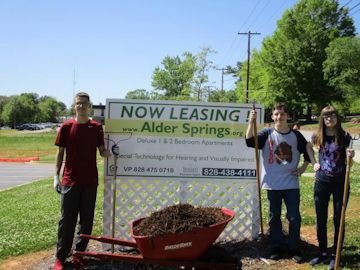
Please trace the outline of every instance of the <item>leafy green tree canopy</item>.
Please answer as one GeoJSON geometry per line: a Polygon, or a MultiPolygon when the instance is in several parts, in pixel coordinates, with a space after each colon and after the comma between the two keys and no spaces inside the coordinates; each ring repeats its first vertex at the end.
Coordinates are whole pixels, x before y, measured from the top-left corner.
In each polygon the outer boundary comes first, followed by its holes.
{"type": "Polygon", "coordinates": [[[139,99],[146,100],[150,99],[150,93],[144,89],[135,89],[137,90],[130,91],[127,93],[125,98],[128,99],[139,99]]]}
{"type": "Polygon", "coordinates": [[[45,96],[39,98],[38,94],[34,93],[21,93],[23,94],[11,96],[6,98],[1,98],[0,117],[0,122],[4,125],[8,125],[14,127],[20,124],[26,123],[49,122],[56,122],[56,118],[61,115],[65,114],[66,108],[65,104],[51,97],[45,96]]]}
{"type": "Polygon", "coordinates": [[[296,110],[301,110],[301,108],[307,108],[308,117],[310,117],[311,109],[312,105],[320,107],[327,103],[344,99],[341,93],[334,91],[334,87],[328,83],[324,76],[323,65],[327,57],[325,50],[329,45],[329,43],[339,37],[354,36],[355,30],[352,18],[348,14],[348,9],[340,7],[338,1],[330,0],[299,0],[295,6],[285,12],[283,16],[278,22],[277,28],[273,35],[264,40],[259,59],[263,70],[257,76],[266,76],[263,81],[257,80],[261,85],[260,90],[265,91],[276,101],[283,101],[287,103],[296,110]]]}
{"type": "Polygon", "coordinates": [[[196,69],[195,62],[195,58],[190,52],[185,52],[183,55],[183,59],[178,56],[174,57],[166,56],[162,62],[163,68],[157,67],[155,68],[152,79],[152,85],[154,88],[156,94],[164,99],[177,99],[175,98],[185,99],[190,96],[191,87],[191,83],[193,79],[196,69]]]}
{"type": "Polygon", "coordinates": [[[341,92],[348,100],[352,100],[355,98],[360,96],[360,37],[346,37],[336,39],[331,42],[326,50],[327,58],[324,64],[324,74],[330,85],[336,89],[334,90],[341,92]]]}

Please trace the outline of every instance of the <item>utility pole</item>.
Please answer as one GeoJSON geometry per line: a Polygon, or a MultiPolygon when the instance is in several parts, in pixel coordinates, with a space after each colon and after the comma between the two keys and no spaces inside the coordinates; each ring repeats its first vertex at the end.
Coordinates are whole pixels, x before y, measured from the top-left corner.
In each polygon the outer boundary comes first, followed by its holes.
{"type": "Polygon", "coordinates": [[[249,95],[249,87],[250,69],[250,41],[251,35],[260,35],[261,33],[254,32],[248,31],[249,32],[241,33],[237,33],[240,35],[248,35],[248,50],[247,67],[247,72],[246,89],[246,103],[248,103],[249,95]]]}
{"type": "Polygon", "coordinates": [[[221,70],[222,72],[221,87],[221,91],[224,96],[224,86],[223,88],[224,84],[224,74],[225,70],[228,70],[225,68],[216,68],[216,70],[221,70]]]}

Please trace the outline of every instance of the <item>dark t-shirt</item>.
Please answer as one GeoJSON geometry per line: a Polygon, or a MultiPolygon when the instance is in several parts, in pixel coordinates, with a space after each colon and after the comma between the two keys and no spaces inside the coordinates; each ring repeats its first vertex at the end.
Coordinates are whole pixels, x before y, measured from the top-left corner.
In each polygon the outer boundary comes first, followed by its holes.
{"type": "Polygon", "coordinates": [[[344,138],[344,146],[342,147],[335,143],[335,136],[325,136],[325,141],[324,146],[319,149],[319,159],[320,169],[316,173],[316,178],[320,181],[327,182],[340,181],[344,181],[345,172],[346,168],[346,147],[348,147],[350,143],[351,137],[347,132],[344,138]]]}
{"type": "Polygon", "coordinates": [[[98,175],[96,159],[96,153],[99,146],[104,145],[104,137],[102,125],[95,121],[91,120],[82,124],[75,121],[74,118],[63,123],[58,133],[55,141],[55,145],[65,148],[66,157],[64,171],[62,181],[62,185],[67,186],[72,186],[76,185],[85,186],[98,186],[98,175]]]}

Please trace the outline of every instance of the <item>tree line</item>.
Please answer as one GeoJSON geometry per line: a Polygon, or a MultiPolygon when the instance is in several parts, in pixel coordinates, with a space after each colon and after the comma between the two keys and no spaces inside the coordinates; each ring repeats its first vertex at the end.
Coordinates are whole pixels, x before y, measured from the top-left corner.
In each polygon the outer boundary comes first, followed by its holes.
{"type": "Polygon", "coordinates": [[[57,122],[59,116],[63,116],[68,114],[66,106],[63,102],[58,101],[52,97],[46,96],[39,97],[39,95],[35,93],[23,93],[19,95],[7,96],[0,96],[0,126],[4,125],[14,128],[18,125],[25,123],[55,122],[57,122]]]}

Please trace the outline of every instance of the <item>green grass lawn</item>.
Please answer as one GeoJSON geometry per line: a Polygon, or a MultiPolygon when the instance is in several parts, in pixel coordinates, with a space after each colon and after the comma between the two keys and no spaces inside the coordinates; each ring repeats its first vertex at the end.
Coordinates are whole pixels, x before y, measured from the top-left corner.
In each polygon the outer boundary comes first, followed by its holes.
{"type": "Polygon", "coordinates": [[[54,162],[57,148],[54,144],[56,132],[54,129],[48,132],[19,131],[17,130],[0,130],[0,158],[8,158],[31,157],[39,157],[40,162],[54,162]]]}
{"type": "MultiPolygon", "coordinates": [[[[8,257],[19,255],[42,250],[55,246],[57,239],[57,226],[60,216],[60,195],[53,190],[52,179],[46,179],[34,182],[30,184],[17,187],[0,192],[0,261],[8,257]]],[[[100,235],[102,231],[102,213],[103,189],[102,180],[100,180],[97,199],[95,223],[94,224],[94,234],[100,235]]],[[[102,164],[99,167],[99,174],[103,175],[102,164]]]]}
{"type": "MultiPolygon", "coordinates": [[[[359,216],[360,208],[360,164],[355,162],[354,163],[351,169],[350,180],[350,194],[349,201],[346,212],[346,228],[344,246],[341,258],[341,262],[345,266],[340,269],[359,269],[360,255],[360,220],[359,216]]],[[[301,197],[300,208],[302,220],[302,229],[311,228],[314,234],[316,233],[316,218],[314,206],[313,195],[314,177],[307,177],[303,176],[300,180],[301,197]]],[[[334,229],[332,220],[333,216],[332,207],[332,201],[329,204],[328,233],[329,248],[332,245],[334,229]]],[[[267,224],[268,220],[268,207],[266,199],[266,194],[263,190],[262,197],[264,214],[264,223],[267,224]]],[[[285,216],[286,210],[283,204],[283,223],[288,224],[285,216]]],[[[310,265],[308,269],[328,269],[321,265],[311,268],[310,265]]]]}

